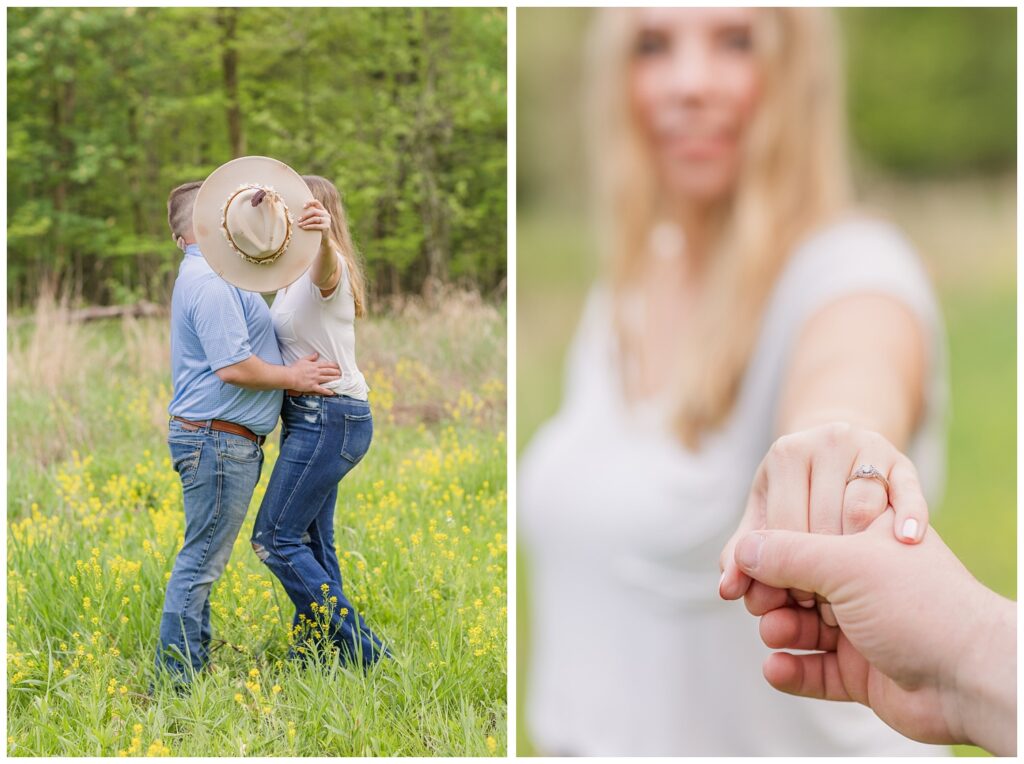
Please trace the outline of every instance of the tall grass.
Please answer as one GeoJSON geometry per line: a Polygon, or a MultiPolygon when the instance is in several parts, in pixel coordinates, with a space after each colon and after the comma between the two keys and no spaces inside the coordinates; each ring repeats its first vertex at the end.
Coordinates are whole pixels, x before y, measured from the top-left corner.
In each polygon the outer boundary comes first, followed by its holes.
{"type": "Polygon", "coordinates": [[[31,320],[12,323],[9,330],[8,753],[12,755],[498,755],[506,751],[505,638],[506,609],[504,320],[502,312],[472,296],[452,295],[431,312],[414,303],[360,326],[360,359],[372,387],[376,435],[369,454],[340,486],[336,531],[346,593],[397,654],[365,674],[335,665],[306,669],[286,659],[291,606],[280,585],[254,555],[246,539],[277,455],[275,435],[268,442],[262,477],[227,571],[211,594],[215,643],[211,669],[185,697],[160,686],[147,696],[164,588],[183,530],[181,490],[166,453],[166,408],[170,395],[167,321],[125,319],[80,325],[67,320],[67,304],[51,296],[38,302],[31,320]]]}

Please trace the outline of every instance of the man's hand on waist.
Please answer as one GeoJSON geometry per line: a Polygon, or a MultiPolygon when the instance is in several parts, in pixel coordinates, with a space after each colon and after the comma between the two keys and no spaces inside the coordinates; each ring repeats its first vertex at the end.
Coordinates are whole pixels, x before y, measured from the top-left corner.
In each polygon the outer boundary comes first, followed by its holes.
{"type": "Polygon", "coordinates": [[[318,353],[315,352],[298,360],[290,366],[286,367],[293,376],[293,382],[284,387],[303,393],[315,393],[323,395],[334,395],[333,391],[323,386],[323,384],[341,379],[340,365],[332,362],[318,362],[318,353]]]}
{"type": "Polygon", "coordinates": [[[248,389],[259,390],[292,389],[306,393],[317,393],[323,395],[334,394],[324,384],[341,378],[340,367],[334,362],[317,362],[318,354],[313,353],[288,366],[267,363],[257,356],[251,355],[247,359],[215,371],[216,375],[225,383],[248,389]]]}

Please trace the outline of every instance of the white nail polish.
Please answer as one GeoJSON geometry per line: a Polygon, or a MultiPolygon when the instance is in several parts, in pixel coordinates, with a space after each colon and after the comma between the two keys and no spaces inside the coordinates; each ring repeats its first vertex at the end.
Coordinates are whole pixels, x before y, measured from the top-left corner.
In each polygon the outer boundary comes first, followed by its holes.
{"type": "Polygon", "coordinates": [[[828,626],[835,627],[839,625],[835,617],[834,612],[830,604],[831,603],[824,602],[819,605],[819,611],[822,619],[828,626]]]}
{"type": "Polygon", "coordinates": [[[902,536],[906,539],[916,539],[918,527],[918,521],[913,518],[909,518],[904,523],[902,529],[902,536]]]}

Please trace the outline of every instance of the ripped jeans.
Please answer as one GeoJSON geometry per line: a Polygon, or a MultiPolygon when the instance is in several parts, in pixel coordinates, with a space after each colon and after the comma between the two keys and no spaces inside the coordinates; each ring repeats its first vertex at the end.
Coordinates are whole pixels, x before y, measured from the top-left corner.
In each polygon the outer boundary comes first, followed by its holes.
{"type": "Polygon", "coordinates": [[[303,396],[286,396],[283,405],[280,453],[254,524],[251,542],[255,552],[279,579],[296,608],[292,633],[298,635],[325,628],[327,635],[338,648],[341,661],[370,664],[389,653],[344,594],[334,539],[334,515],[339,482],[367,453],[374,433],[370,403],[345,396],[303,396]]]}

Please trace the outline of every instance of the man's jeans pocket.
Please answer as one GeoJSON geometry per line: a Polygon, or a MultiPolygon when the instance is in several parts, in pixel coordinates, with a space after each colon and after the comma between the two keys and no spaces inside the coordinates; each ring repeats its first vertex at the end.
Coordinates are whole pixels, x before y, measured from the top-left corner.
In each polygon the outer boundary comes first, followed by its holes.
{"type": "Polygon", "coordinates": [[[179,474],[183,487],[187,488],[194,482],[198,469],[205,439],[176,436],[168,440],[173,469],[179,474]]]}
{"type": "Polygon", "coordinates": [[[260,447],[257,443],[242,436],[231,435],[227,435],[223,437],[221,449],[221,453],[224,457],[237,462],[248,463],[257,461],[261,456],[262,452],[260,447]]]}

